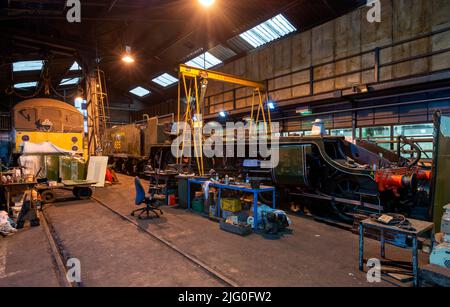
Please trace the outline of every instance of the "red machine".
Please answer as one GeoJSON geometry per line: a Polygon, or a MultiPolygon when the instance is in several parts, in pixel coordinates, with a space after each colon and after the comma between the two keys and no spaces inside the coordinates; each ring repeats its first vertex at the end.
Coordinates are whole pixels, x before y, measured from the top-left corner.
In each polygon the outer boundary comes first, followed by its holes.
{"type": "Polygon", "coordinates": [[[379,192],[383,192],[388,190],[392,190],[395,195],[399,196],[398,190],[402,188],[408,188],[412,190],[412,191],[416,191],[418,182],[417,175],[416,173],[408,168],[404,167],[405,168],[393,169],[386,169],[378,170],[375,174],[375,180],[378,186],[379,192]]]}

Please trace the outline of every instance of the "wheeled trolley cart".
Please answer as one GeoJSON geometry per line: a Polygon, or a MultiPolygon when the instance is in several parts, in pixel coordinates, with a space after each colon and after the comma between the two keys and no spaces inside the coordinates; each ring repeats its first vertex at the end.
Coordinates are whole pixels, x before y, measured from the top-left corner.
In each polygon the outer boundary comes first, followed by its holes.
{"type": "Polygon", "coordinates": [[[73,181],[75,180],[67,180],[50,187],[48,184],[38,184],[35,188],[41,196],[42,203],[52,203],[56,201],[56,190],[71,190],[74,196],[78,199],[82,200],[89,199],[92,195],[93,192],[91,186],[96,183],[95,181],[79,180],[73,181]]]}

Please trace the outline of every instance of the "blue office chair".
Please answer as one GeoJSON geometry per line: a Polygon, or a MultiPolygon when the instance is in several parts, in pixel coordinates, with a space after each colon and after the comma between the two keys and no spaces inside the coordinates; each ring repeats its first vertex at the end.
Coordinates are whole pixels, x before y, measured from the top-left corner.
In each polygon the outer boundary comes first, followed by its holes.
{"type": "Polygon", "coordinates": [[[136,209],[130,214],[134,217],[136,213],[141,212],[138,216],[139,219],[142,219],[142,215],[146,214],[146,219],[150,218],[150,213],[152,213],[157,217],[155,218],[160,218],[160,214],[163,215],[163,210],[159,209],[158,202],[154,195],[156,191],[153,191],[149,197],[147,197],[145,191],[139,178],[137,176],[135,179],[135,187],[136,191],[135,204],[136,206],[140,206],[141,204],[145,204],[145,208],[136,209]]]}

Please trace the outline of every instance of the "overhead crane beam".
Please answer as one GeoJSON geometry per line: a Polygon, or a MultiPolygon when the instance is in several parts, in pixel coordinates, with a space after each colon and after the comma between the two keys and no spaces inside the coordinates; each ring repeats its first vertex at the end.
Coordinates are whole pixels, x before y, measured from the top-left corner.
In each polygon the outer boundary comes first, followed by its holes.
{"type": "Polygon", "coordinates": [[[180,74],[189,77],[199,77],[204,79],[213,80],[234,84],[242,86],[250,87],[258,89],[262,92],[266,91],[265,90],[265,84],[261,82],[258,82],[239,77],[219,72],[196,68],[181,64],[180,67],[180,74]]]}

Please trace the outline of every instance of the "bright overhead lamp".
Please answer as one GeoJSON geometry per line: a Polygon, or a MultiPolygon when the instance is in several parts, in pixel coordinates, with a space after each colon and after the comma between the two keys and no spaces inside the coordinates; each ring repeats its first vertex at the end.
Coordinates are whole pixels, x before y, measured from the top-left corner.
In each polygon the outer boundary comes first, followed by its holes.
{"type": "Polygon", "coordinates": [[[141,98],[146,96],[150,94],[151,92],[148,90],[140,86],[139,86],[135,88],[131,90],[130,89],[130,94],[131,93],[141,98]]]}
{"type": "Polygon", "coordinates": [[[125,48],[125,52],[123,56],[122,57],[122,61],[128,64],[136,62],[135,61],[135,60],[131,53],[131,48],[130,46],[126,46],[125,48]]]}
{"type": "Polygon", "coordinates": [[[202,6],[207,8],[212,6],[215,2],[215,0],[198,0],[198,1],[202,6]]]}
{"type": "Polygon", "coordinates": [[[122,61],[129,64],[129,63],[133,63],[135,62],[134,58],[129,55],[125,55],[122,57],[122,61]]]}
{"type": "Polygon", "coordinates": [[[24,61],[14,62],[13,65],[13,72],[30,71],[36,71],[41,70],[44,64],[45,63],[41,60],[36,60],[38,61],[24,61]]]}
{"type": "Polygon", "coordinates": [[[220,113],[219,111],[219,115],[221,118],[225,118],[227,115],[227,113],[225,111],[221,111],[220,113]]]}
{"type": "Polygon", "coordinates": [[[267,104],[268,109],[273,110],[276,108],[276,105],[274,101],[268,101],[267,104]]]}

